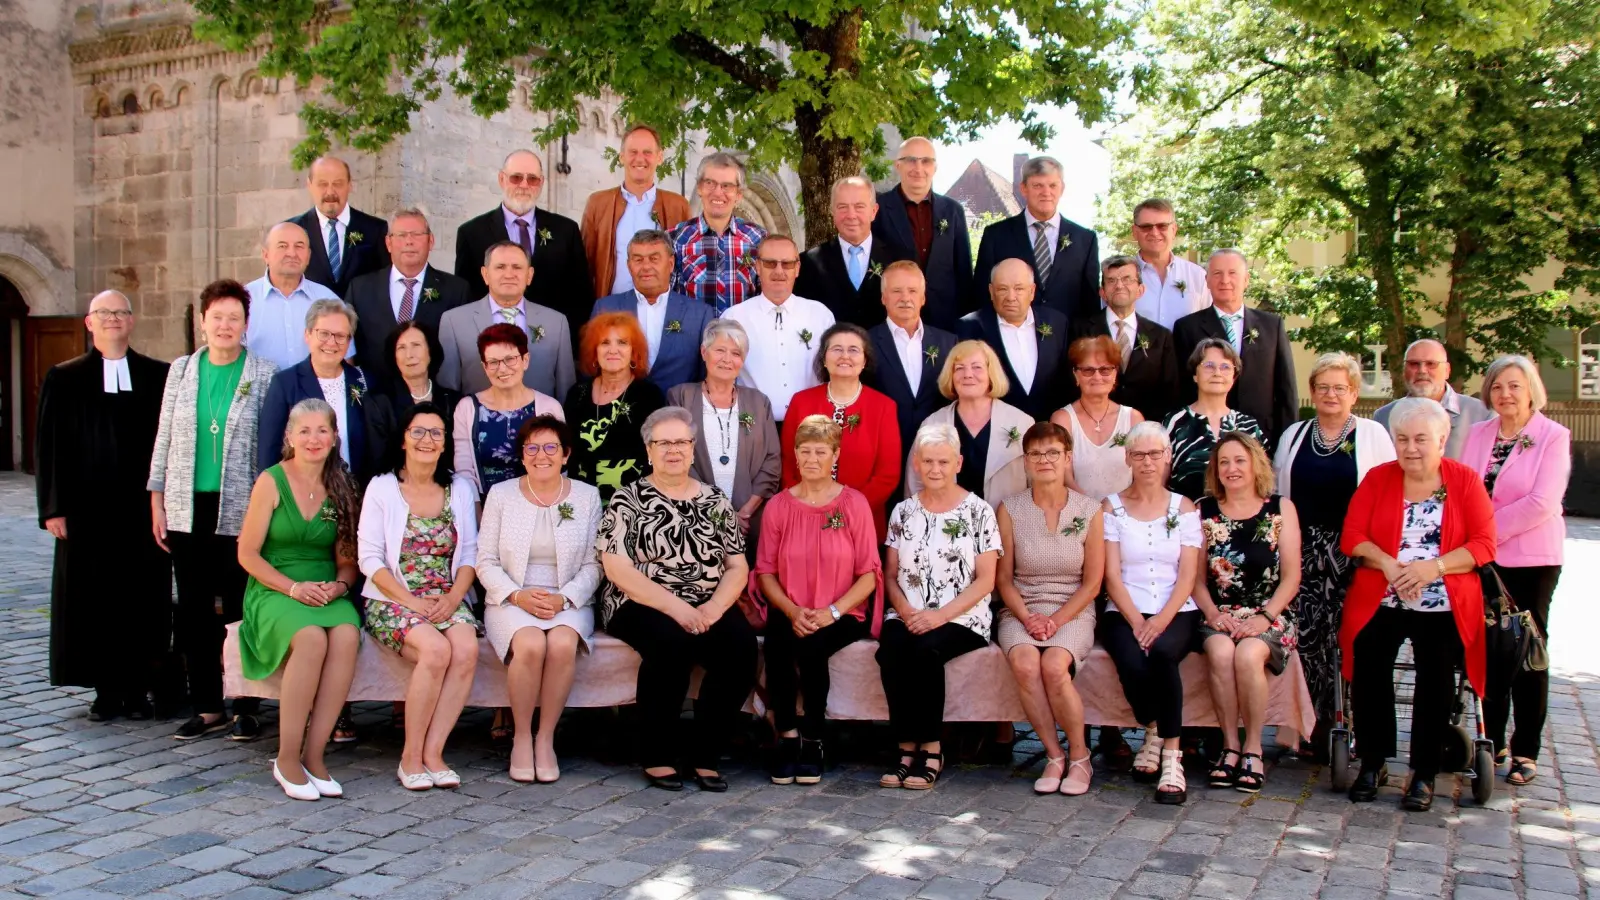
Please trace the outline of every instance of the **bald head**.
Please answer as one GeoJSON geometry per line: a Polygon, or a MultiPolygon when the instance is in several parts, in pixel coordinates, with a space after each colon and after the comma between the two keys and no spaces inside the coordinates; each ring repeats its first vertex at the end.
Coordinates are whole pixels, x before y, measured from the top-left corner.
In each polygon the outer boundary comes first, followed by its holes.
{"type": "Polygon", "coordinates": [[[920,201],[932,192],[932,180],[937,168],[936,152],[933,143],[925,137],[915,136],[903,141],[896,156],[895,167],[900,177],[901,189],[908,199],[920,201]]]}
{"type": "Polygon", "coordinates": [[[515,150],[507,156],[498,177],[504,205],[516,215],[521,216],[533,210],[541,192],[544,181],[542,161],[532,150],[515,150]]]}
{"type": "Polygon", "coordinates": [[[1035,292],[1033,271],[1026,261],[1016,258],[1010,258],[1000,262],[992,269],[989,289],[990,297],[998,316],[1012,326],[1021,325],[1027,318],[1035,292]]]}
{"type": "Polygon", "coordinates": [[[106,290],[94,296],[89,305],[89,311],[85,318],[85,326],[92,336],[95,347],[106,357],[115,359],[123,357],[126,353],[134,322],[130,299],[116,290],[106,290]]]}
{"type": "Polygon", "coordinates": [[[269,277],[274,285],[286,293],[298,287],[309,261],[310,253],[309,237],[303,228],[291,222],[283,222],[270,227],[263,241],[263,258],[267,266],[269,277]]]}
{"type": "Polygon", "coordinates": [[[344,160],[333,156],[323,156],[314,161],[307,172],[307,186],[311,201],[322,215],[334,220],[344,213],[353,185],[350,167],[344,160]]]}
{"type": "Polygon", "coordinates": [[[131,302],[125,294],[115,290],[106,290],[95,295],[88,306],[91,313],[97,310],[126,310],[131,311],[131,302]]]}

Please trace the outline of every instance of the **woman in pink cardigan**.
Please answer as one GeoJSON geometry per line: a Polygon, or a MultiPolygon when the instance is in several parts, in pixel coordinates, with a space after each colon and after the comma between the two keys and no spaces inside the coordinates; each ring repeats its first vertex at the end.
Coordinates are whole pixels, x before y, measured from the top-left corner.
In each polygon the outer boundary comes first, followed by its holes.
{"type": "MultiPolygon", "coordinates": [[[[1492,363],[1483,379],[1482,400],[1498,415],[1470,427],[1461,460],[1479,473],[1492,500],[1497,536],[1495,565],[1519,608],[1530,611],[1541,632],[1547,633],[1549,607],[1561,572],[1565,531],[1562,503],[1571,470],[1570,431],[1540,413],[1548,398],[1536,367],[1524,356],[1505,356],[1492,363]]],[[[1534,780],[1547,707],[1548,675],[1544,672],[1515,671],[1508,692],[1503,684],[1485,698],[1487,731],[1495,743],[1498,764],[1510,763],[1507,782],[1518,786],[1534,780]],[[1505,739],[1507,720],[1514,705],[1516,726],[1508,749],[1505,739]]]]}

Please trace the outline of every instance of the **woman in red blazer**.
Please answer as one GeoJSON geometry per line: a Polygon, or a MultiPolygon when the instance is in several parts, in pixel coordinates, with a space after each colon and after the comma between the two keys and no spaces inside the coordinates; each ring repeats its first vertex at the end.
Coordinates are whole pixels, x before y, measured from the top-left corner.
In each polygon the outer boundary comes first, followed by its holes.
{"type": "Polygon", "coordinates": [[[902,455],[896,405],[889,397],[862,384],[862,375],[875,364],[867,331],[851,323],[836,323],[822,335],[815,363],[816,375],[823,384],[794,394],[783,422],[782,447],[782,485],[785,490],[801,481],[794,451],[796,429],[807,415],[821,415],[831,418],[843,430],[837,463],[836,481],[863,493],[872,508],[879,544],[885,540],[889,501],[901,479],[902,455]]]}
{"type": "Polygon", "coordinates": [[[1410,811],[1430,810],[1443,738],[1451,707],[1455,666],[1464,660],[1469,680],[1482,696],[1485,676],[1483,597],[1476,569],[1495,557],[1495,523],[1490,500],[1475,470],[1442,456],[1451,423],[1443,406],[1427,398],[1407,398],[1396,403],[1389,420],[1398,460],[1371,469],[1352,498],[1342,531],[1341,550],[1359,563],[1345,602],[1340,632],[1343,678],[1352,682],[1353,717],[1358,728],[1361,771],[1349,791],[1352,802],[1372,801],[1384,776],[1385,761],[1396,752],[1393,668],[1402,643],[1410,638],[1416,663],[1410,766],[1414,776],[1401,805],[1410,811]]]}

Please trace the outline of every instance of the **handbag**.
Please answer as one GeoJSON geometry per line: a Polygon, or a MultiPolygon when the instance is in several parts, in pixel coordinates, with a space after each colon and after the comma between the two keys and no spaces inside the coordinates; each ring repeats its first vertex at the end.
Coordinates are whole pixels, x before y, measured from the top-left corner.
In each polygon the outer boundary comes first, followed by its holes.
{"type": "MultiPolygon", "coordinates": [[[[1511,676],[1520,671],[1547,671],[1548,657],[1546,640],[1530,612],[1519,609],[1494,564],[1489,562],[1478,570],[1483,587],[1486,625],[1486,655],[1490,670],[1511,676]]],[[[1508,690],[1511,678],[1505,678],[1503,686],[1508,690]]]]}

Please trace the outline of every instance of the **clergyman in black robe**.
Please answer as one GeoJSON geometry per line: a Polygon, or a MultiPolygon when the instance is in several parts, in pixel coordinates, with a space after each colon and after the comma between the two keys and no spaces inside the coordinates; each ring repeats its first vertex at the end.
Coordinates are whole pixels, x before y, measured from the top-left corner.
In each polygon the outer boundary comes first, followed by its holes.
{"type": "Polygon", "coordinates": [[[95,343],[90,352],[52,367],[42,385],[36,432],[37,502],[40,524],[56,538],[51,605],[50,675],[52,684],[91,687],[97,692],[89,717],[98,721],[125,714],[131,718],[150,718],[149,692],[157,660],[167,652],[171,630],[171,582],[169,556],[155,543],[147,482],[169,365],[132,351],[128,346],[134,323],[129,299],[111,290],[94,297],[85,321],[95,343]]]}

